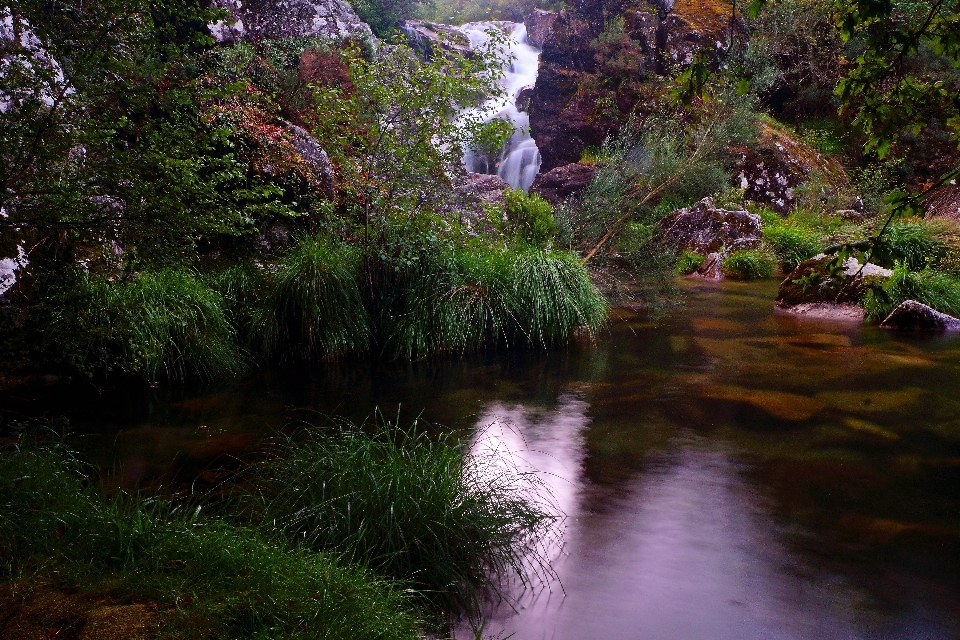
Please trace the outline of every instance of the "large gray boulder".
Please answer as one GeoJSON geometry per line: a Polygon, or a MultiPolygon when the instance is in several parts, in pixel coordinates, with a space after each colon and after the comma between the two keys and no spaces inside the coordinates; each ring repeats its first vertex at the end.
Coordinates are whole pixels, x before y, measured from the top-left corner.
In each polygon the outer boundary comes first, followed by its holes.
{"type": "Polygon", "coordinates": [[[230,10],[232,20],[209,25],[211,34],[218,42],[227,43],[243,40],[254,41],[265,39],[287,39],[303,37],[317,37],[332,40],[351,39],[372,44],[376,41],[368,24],[361,21],[350,5],[343,0],[212,0],[212,6],[230,10]]]}
{"type": "Polygon", "coordinates": [[[555,206],[559,204],[572,195],[576,195],[590,184],[595,174],[595,166],[579,163],[570,163],[540,174],[535,179],[531,188],[531,192],[536,193],[555,206]]]}
{"type": "Polygon", "coordinates": [[[658,224],[658,229],[664,241],[678,249],[687,249],[702,255],[718,253],[724,256],[734,250],[757,248],[762,240],[760,216],[743,211],[728,210],[717,207],[710,197],[701,200],[692,207],[677,210],[664,217],[658,224]]]}
{"type": "Polygon", "coordinates": [[[894,309],[881,324],[881,328],[905,331],[918,331],[933,332],[956,331],[960,330],[960,319],[937,311],[928,306],[913,300],[907,300],[894,309]]]}

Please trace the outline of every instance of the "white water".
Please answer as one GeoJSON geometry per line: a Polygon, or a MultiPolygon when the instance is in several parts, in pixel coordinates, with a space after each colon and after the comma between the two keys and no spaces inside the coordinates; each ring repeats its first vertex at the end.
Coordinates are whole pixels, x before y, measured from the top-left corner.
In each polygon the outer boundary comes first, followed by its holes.
{"type": "Polygon", "coordinates": [[[468,37],[473,48],[481,46],[489,40],[488,29],[501,27],[511,29],[508,46],[504,52],[504,78],[500,81],[505,93],[502,98],[490,100],[478,109],[484,120],[500,118],[513,122],[516,130],[498,155],[489,156],[478,153],[467,153],[463,160],[468,171],[498,175],[513,188],[529,189],[539,171],[541,159],[536,143],[530,135],[528,114],[517,110],[516,97],[523,88],[534,85],[537,77],[540,51],[527,40],[526,28],[523,24],[482,22],[463,25],[459,28],[468,37]]]}

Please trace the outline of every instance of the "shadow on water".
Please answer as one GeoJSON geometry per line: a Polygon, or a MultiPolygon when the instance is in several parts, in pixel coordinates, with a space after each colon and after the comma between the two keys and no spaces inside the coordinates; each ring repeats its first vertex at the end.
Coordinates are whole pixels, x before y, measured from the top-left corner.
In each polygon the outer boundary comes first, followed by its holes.
{"type": "Polygon", "coordinates": [[[534,589],[508,584],[509,603],[491,603],[486,633],[523,639],[644,638],[960,638],[960,340],[948,338],[907,339],[870,328],[803,321],[771,313],[775,283],[684,283],[686,304],[655,323],[643,315],[624,314],[595,347],[579,344],[549,354],[499,353],[408,366],[356,363],[323,370],[285,370],[174,397],[161,389],[145,395],[40,397],[21,406],[70,416],[79,445],[96,454],[101,465],[122,468],[120,481],[215,482],[225,460],[254,453],[261,441],[283,425],[332,413],[363,420],[375,407],[406,420],[419,416],[465,435],[477,450],[504,450],[527,467],[538,470],[567,517],[560,526],[564,541],[550,549],[559,580],[534,589]]]}

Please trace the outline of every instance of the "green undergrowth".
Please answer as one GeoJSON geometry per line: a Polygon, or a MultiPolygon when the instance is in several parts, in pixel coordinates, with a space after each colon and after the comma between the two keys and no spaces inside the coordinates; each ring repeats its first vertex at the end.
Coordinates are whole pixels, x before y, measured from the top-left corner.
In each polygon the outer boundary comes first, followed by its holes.
{"type": "Polygon", "coordinates": [[[863,303],[869,321],[878,322],[883,321],[898,305],[907,300],[914,300],[942,312],[955,316],[960,316],[960,278],[954,275],[932,269],[928,267],[918,271],[911,270],[907,262],[899,262],[894,265],[892,276],[873,286],[865,292],[863,303]]]}
{"type": "Polygon", "coordinates": [[[688,275],[697,271],[704,263],[706,257],[688,250],[684,250],[677,261],[676,270],[679,275],[688,275]]]}
{"type": "Polygon", "coordinates": [[[311,429],[305,433],[278,441],[275,455],[253,470],[255,491],[245,495],[247,512],[254,521],[267,523],[274,533],[312,549],[336,552],[410,585],[439,611],[462,613],[475,619],[483,596],[497,591],[499,580],[511,574],[529,581],[531,567],[538,573],[550,571],[538,548],[556,516],[537,477],[520,471],[501,455],[466,453],[454,439],[430,439],[413,429],[397,431],[379,421],[370,434],[351,425],[332,424],[330,430],[311,429]]]}
{"type": "Polygon", "coordinates": [[[47,581],[63,589],[107,593],[118,599],[149,599],[155,601],[167,636],[183,638],[355,638],[418,639],[421,622],[403,588],[333,554],[318,552],[267,536],[253,527],[239,526],[205,514],[200,503],[171,502],[135,495],[108,496],[94,485],[91,471],[68,450],[58,445],[31,444],[23,440],[4,450],[0,465],[0,569],[5,579],[20,582],[47,581]]]}
{"type": "Polygon", "coordinates": [[[746,249],[734,251],[724,258],[721,267],[723,275],[729,278],[743,280],[750,280],[768,278],[772,276],[775,266],[774,258],[767,252],[763,250],[751,250],[746,249]]]}

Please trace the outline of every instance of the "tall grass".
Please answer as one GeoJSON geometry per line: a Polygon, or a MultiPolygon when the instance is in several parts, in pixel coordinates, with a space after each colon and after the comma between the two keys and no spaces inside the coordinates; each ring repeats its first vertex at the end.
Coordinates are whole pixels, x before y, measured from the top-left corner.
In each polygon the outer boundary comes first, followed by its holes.
{"type": "Polygon", "coordinates": [[[941,312],[960,317],[960,278],[928,268],[918,271],[912,271],[906,262],[897,262],[894,267],[892,276],[880,283],[876,283],[865,292],[863,303],[868,320],[878,322],[883,320],[900,304],[906,300],[913,300],[929,306],[941,312]]]}
{"type": "Polygon", "coordinates": [[[128,279],[102,277],[81,272],[75,274],[61,290],[43,327],[44,350],[51,358],[67,362],[69,367],[86,372],[117,372],[130,375],[141,375],[151,380],[165,379],[182,379],[193,376],[211,379],[240,371],[245,363],[237,346],[235,330],[224,314],[222,296],[208,286],[190,270],[165,269],[160,271],[139,273],[128,279]]]}
{"type": "Polygon", "coordinates": [[[798,225],[788,225],[784,224],[765,226],[762,231],[764,240],[771,248],[783,273],[790,273],[802,262],[817,255],[825,246],[822,235],[811,229],[798,225]]]}
{"type": "Polygon", "coordinates": [[[607,304],[591,281],[587,271],[571,253],[548,251],[526,246],[503,250],[484,246],[468,251],[449,250],[421,259],[415,267],[400,276],[402,280],[385,286],[401,290],[391,305],[380,313],[384,351],[397,358],[417,358],[444,352],[458,352],[501,344],[546,347],[566,341],[579,329],[595,335],[606,321],[607,304]]]}
{"type": "Polygon", "coordinates": [[[155,599],[168,633],[181,638],[232,638],[351,639],[355,638],[418,639],[418,622],[403,591],[327,554],[292,547],[256,531],[205,517],[197,505],[179,505],[127,495],[110,498],[92,484],[89,470],[63,447],[30,443],[22,439],[0,456],[0,557],[3,577],[14,580],[51,581],[60,588],[93,591],[120,599],[155,599]]]}
{"type": "Polygon", "coordinates": [[[252,318],[254,339],[261,345],[263,354],[269,358],[323,359],[367,350],[369,337],[369,322],[360,287],[361,259],[359,252],[345,244],[335,244],[321,239],[307,237],[281,258],[270,278],[267,293],[252,318]]]}
{"type": "Polygon", "coordinates": [[[349,424],[333,425],[338,434],[314,428],[278,443],[277,455],[260,466],[252,483],[258,490],[247,498],[255,521],[267,522],[293,541],[302,541],[312,548],[337,551],[411,584],[443,610],[476,615],[481,598],[509,573],[526,578],[529,567],[547,567],[536,551],[542,535],[555,517],[537,497],[544,496],[536,477],[502,466],[502,460],[466,453],[459,443],[449,439],[431,440],[412,429],[392,433],[389,424],[379,422],[372,436],[349,424]]]}
{"type": "Polygon", "coordinates": [[[722,271],[725,276],[733,279],[748,280],[767,278],[772,277],[775,265],[773,257],[763,250],[739,250],[731,253],[724,258],[721,267],[722,271]]]}
{"type": "Polygon", "coordinates": [[[871,258],[872,262],[892,268],[897,262],[903,262],[911,269],[918,270],[930,265],[935,265],[948,254],[948,247],[942,236],[947,231],[943,226],[934,222],[919,220],[904,220],[895,222],[889,225],[877,250],[871,258]]]}

